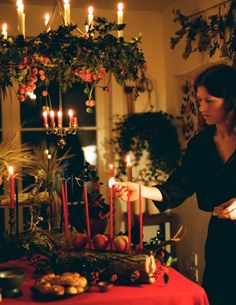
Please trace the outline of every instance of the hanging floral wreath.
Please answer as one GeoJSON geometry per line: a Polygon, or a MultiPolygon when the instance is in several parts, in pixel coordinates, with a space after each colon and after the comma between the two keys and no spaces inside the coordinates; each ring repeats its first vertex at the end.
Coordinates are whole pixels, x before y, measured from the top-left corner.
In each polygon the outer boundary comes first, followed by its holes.
{"type": "Polygon", "coordinates": [[[109,91],[109,80],[112,73],[119,84],[123,84],[127,80],[138,80],[138,71],[143,65],[145,61],[142,51],[139,49],[140,37],[133,38],[128,42],[122,38],[118,38],[111,33],[123,30],[125,25],[108,22],[105,18],[94,18],[93,27],[89,29],[86,35],[78,37],[76,30],[77,25],[61,26],[56,30],[52,30],[42,33],[30,40],[25,40],[22,35],[6,39],[0,35],[0,63],[1,67],[0,76],[0,87],[4,90],[7,86],[12,85],[15,81],[19,83],[18,97],[22,103],[28,95],[33,94],[36,88],[41,88],[41,93],[45,98],[45,105],[51,108],[51,104],[47,89],[50,82],[54,80],[58,81],[60,87],[63,93],[76,82],[84,83],[84,90],[88,97],[86,104],[89,108],[94,107],[93,92],[95,87],[99,85],[101,81],[106,79],[107,83],[102,86],[104,90],[109,91]]]}

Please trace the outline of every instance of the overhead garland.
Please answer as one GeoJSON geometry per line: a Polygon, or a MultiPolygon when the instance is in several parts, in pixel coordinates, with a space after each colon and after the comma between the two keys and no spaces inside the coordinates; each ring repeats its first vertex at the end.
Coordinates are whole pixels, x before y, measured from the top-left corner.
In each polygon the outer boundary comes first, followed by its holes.
{"type": "Polygon", "coordinates": [[[21,102],[25,100],[28,94],[32,93],[38,88],[42,89],[41,93],[45,98],[47,106],[51,106],[47,98],[47,88],[51,81],[55,80],[59,82],[64,93],[76,82],[84,83],[85,91],[88,97],[86,104],[89,108],[93,107],[96,103],[92,99],[94,88],[99,85],[101,80],[107,79],[107,83],[102,87],[107,91],[111,74],[113,74],[117,82],[122,85],[128,80],[138,80],[138,69],[142,68],[145,62],[143,53],[139,47],[141,40],[140,36],[133,38],[129,41],[116,37],[112,33],[125,28],[125,24],[118,24],[109,22],[104,18],[96,17],[93,21],[93,27],[90,27],[86,35],[78,37],[76,30],[76,25],[61,26],[57,29],[44,32],[30,40],[26,40],[22,35],[5,39],[3,35],[0,38],[0,88],[4,90],[15,82],[19,83],[18,97],[21,102]]]}
{"type": "Polygon", "coordinates": [[[235,65],[236,57],[236,23],[235,19],[236,7],[236,0],[225,1],[206,10],[190,16],[185,16],[178,10],[174,11],[175,16],[173,21],[180,24],[181,28],[175,32],[175,36],[170,38],[170,45],[173,50],[179,42],[185,37],[185,47],[182,55],[185,60],[194,52],[207,52],[211,58],[217,51],[221,57],[231,60],[235,65]],[[202,14],[206,11],[215,7],[219,7],[217,14],[211,15],[206,18],[202,14]]]}

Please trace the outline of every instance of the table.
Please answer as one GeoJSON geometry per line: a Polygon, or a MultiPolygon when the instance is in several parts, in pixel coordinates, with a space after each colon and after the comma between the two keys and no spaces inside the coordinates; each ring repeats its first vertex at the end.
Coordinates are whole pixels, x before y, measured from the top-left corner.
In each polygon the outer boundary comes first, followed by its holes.
{"type": "MultiPolygon", "coordinates": [[[[197,284],[189,280],[172,268],[169,271],[170,280],[166,286],[161,280],[153,284],[147,284],[136,286],[114,286],[114,288],[108,292],[103,293],[99,292],[86,292],[80,295],[70,297],[66,299],[48,302],[48,304],[75,305],[119,305],[123,304],[136,305],[197,305],[209,305],[204,289],[197,284]]],[[[23,296],[13,299],[3,299],[1,305],[33,305],[46,304],[44,303],[33,299],[30,289],[34,282],[34,281],[31,275],[34,269],[30,262],[23,258],[6,262],[0,264],[0,268],[20,266],[25,272],[25,279],[21,287],[23,292],[23,296]]]]}

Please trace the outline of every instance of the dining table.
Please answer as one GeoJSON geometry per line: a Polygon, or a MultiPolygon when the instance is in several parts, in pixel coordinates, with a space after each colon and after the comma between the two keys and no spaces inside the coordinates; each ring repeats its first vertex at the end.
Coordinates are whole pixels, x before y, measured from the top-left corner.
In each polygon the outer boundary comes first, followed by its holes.
{"type": "Polygon", "coordinates": [[[25,257],[23,257],[16,259],[0,263],[0,269],[16,267],[22,269],[24,272],[24,280],[20,288],[22,292],[21,296],[14,298],[2,298],[1,305],[38,305],[47,303],[52,305],[56,304],[67,305],[138,305],[209,305],[205,291],[200,285],[188,279],[172,267],[168,271],[169,280],[166,284],[161,278],[152,284],[128,285],[114,285],[112,289],[106,292],[101,292],[97,287],[93,287],[85,292],[77,295],[64,297],[60,299],[50,299],[44,300],[34,295],[31,289],[35,282],[35,278],[33,275],[35,268],[33,263],[25,257]]]}

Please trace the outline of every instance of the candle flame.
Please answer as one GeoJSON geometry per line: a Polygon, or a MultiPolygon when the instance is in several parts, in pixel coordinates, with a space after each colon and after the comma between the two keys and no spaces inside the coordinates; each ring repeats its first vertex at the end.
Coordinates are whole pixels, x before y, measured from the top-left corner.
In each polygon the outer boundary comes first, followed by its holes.
{"type": "Polygon", "coordinates": [[[109,179],[108,186],[109,184],[109,188],[111,188],[115,185],[116,181],[115,181],[114,177],[112,177],[109,179]]]}
{"type": "Polygon", "coordinates": [[[73,115],[73,110],[71,108],[68,112],[69,117],[72,117],[73,115]]]}
{"type": "Polygon", "coordinates": [[[12,166],[9,166],[8,169],[10,175],[13,175],[14,174],[14,170],[12,166]]]}
{"type": "Polygon", "coordinates": [[[45,149],[44,152],[47,156],[49,154],[49,150],[47,149],[45,149]]]}
{"type": "Polygon", "coordinates": [[[121,12],[123,11],[124,6],[122,2],[119,2],[118,5],[118,11],[121,12]]]}
{"type": "Polygon", "coordinates": [[[62,117],[62,112],[60,111],[59,110],[57,114],[59,119],[60,118],[62,117]]]}
{"type": "Polygon", "coordinates": [[[70,4],[69,0],[64,0],[64,5],[69,5],[70,4]]]}
{"type": "Polygon", "coordinates": [[[131,164],[131,158],[129,154],[126,156],[126,162],[127,164],[131,164]]]}
{"type": "Polygon", "coordinates": [[[113,169],[113,164],[110,164],[109,167],[111,169],[113,169]]]}
{"type": "Polygon", "coordinates": [[[48,24],[50,17],[49,13],[47,13],[44,15],[45,25],[47,25],[48,24]]]}
{"type": "Polygon", "coordinates": [[[47,118],[47,111],[43,111],[43,117],[46,118],[47,118]]]}
{"type": "Polygon", "coordinates": [[[5,22],[2,26],[2,32],[6,32],[7,30],[7,24],[5,22]]]}
{"type": "Polygon", "coordinates": [[[23,1],[21,0],[17,0],[17,7],[19,11],[20,9],[23,13],[24,8],[23,1]]]}
{"type": "Polygon", "coordinates": [[[88,10],[88,14],[91,15],[93,14],[93,7],[91,6],[89,6],[88,10]]]}
{"type": "Polygon", "coordinates": [[[54,118],[54,111],[52,109],[50,112],[50,117],[53,118],[54,118]]]}

